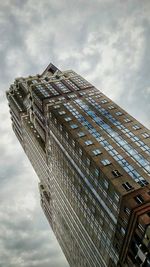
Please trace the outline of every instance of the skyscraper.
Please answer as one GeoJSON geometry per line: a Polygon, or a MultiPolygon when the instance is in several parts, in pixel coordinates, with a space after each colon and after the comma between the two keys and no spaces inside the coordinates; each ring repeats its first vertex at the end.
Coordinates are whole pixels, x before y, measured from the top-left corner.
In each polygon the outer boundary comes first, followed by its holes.
{"type": "Polygon", "coordinates": [[[17,78],[7,93],[13,129],[24,150],[32,164],[39,178],[39,187],[41,199],[41,205],[46,216],[71,267],[114,267],[118,266],[125,267],[150,267],[150,131],[92,85],[73,71],[61,71],[51,63],[41,75],[30,76],[26,78],[17,78]]]}

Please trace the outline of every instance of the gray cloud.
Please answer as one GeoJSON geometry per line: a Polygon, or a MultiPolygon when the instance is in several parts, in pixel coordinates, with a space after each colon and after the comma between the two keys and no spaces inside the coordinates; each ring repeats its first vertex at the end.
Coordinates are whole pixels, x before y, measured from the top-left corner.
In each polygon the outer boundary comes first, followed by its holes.
{"type": "Polygon", "coordinates": [[[149,127],[150,101],[150,80],[149,76],[150,68],[149,51],[150,21],[149,17],[150,4],[149,0],[120,1],[108,0],[88,0],[34,1],[5,0],[0,6],[0,31],[1,37],[0,52],[1,72],[0,70],[1,96],[0,104],[1,132],[0,146],[1,152],[0,185],[1,189],[0,214],[0,267],[25,267],[29,266],[44,267],[64,267],[68,265],[46,220],[39,204],[38,180],[32,168],[12,131],[5,94],[6,90],[15,77],[39,73],[51,62],[55,64],[61,69],[73,69],[85,77],[94,84],[108,96],[113,99],[135,117],[149,127]]]}

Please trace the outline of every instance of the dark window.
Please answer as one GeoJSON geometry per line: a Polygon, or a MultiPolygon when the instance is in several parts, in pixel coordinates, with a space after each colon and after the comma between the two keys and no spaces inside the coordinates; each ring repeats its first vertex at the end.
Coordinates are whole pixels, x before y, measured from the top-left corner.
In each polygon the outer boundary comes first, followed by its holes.
{"type": "Polygon", "coordinates": [[[131,212],[129,208],[125,207],[124,210],[125,213],[129,216],[131,212]]]}
{"type": "Polygon", "coordinates": [[[129,191],[133,189],[133,187],[127,182],[125,183],[122,184],[122,185],[126,191],[129,191]]]}
{"type": "Polygon", "coordinates": [[[146,231],[145,230],[144,226],[139,223],[138,226],[138,227],[141,231],[142,232],[146,231]]]}
{"type": "Polygon", "coordinates": [[[134,197],[134,201],[135,200],[137,204],[142,204],[144,201],[143,197],[141,196],[143,195],[138,195],[134,197]]]}
{"type": "Polygon", "coordinates": [[[113,170],[112,173],[115,177],[117,177],[121,176],[120,172],[117,170],[113,170]]]}

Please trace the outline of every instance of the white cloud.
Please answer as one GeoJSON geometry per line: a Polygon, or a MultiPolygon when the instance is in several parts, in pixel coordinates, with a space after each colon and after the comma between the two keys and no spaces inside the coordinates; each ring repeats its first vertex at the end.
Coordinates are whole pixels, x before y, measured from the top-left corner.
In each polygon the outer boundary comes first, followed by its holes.
{"type": "Polygon", "coordinates": [[[0,141],[1,155],[1,195],[0,220],[1,224],[0,235],[0,266],[11,267],[25,267],[29,266],[48,267],[50,261],[52,266],[65,267],[67,264],[60,250],[41,209],[39,203],[38,180],[19,143],[12,132],[9,113],[5,97],[5,91],[16,76],[25,76],[42,71],[51,61],[61,69],[73,69],[85,77],[110,97],[114,99],[143,123],[149,126],[150,100],[150,85],[149,76],[150,64],[148,60],[149,51],[150,21],[149,12],[150,2],[145,0],[128,1],[98,0],[88,1],[82,0],[42,1],[6,0],[0,4],[0,31],[2,36],[0,45],[1,55],[1,70],[0,74],[1,92],[0,119],[1,137],[0,141]]]}

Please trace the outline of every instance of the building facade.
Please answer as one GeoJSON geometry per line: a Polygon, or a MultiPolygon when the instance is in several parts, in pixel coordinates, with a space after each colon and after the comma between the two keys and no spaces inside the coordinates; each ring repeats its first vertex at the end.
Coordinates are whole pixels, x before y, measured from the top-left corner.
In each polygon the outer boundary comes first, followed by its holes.
{"type": "Polygon", "coordinates": [[[30,76],[26,78],[17,78],[7,93],[7,97],[9,104],[13,129],[39,178],[39,188],[41,199],[41,205],[53,231],[71,267],[150,267],[150,131],[92,85],[73,71],[61,71],[51,63],[41,75],[30,76]]]}

